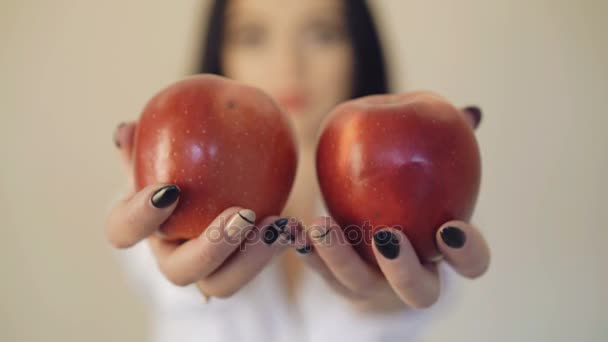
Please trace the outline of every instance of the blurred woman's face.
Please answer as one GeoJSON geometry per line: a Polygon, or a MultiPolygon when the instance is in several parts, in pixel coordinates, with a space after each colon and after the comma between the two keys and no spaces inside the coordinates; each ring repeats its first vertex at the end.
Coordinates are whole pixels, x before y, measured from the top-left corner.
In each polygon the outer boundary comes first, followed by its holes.
{"type": "Polygon", "coordinates": [[[344,16],[343,0],[231,0],[226,11],[226,25],[222,58],[223,71],[227,77],[256,86],[271,94],[294,119],[297,132],[301,139],[314,139],[322,119],[334,105],[349,98],[351,94],[353,67],[353,54],[344,16]]]}

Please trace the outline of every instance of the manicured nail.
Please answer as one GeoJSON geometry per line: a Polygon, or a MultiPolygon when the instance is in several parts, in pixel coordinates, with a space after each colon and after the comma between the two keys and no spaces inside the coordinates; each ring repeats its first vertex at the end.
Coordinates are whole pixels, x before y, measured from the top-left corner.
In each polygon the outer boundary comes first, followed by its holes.
{"type": "Polygon", "coordinates": [[[442,239],[449,247],[454,248],[459,248],[463,247],[466,241],[466,236],[464,232],[460,229],[456,227],[446,227],[441,230],[440,235],[442,239]]]}
{"type": "Polygon", "coordinates": [[[255,223],[256,215],[252,210],[247,209],[243,209],[236,213],[230,220],[226,225],[225,231],[228,238],[230,238],[241,235],[243,231],[251,227],[255,223]]]}
{"type": "Polygon", "coordinates": [[[314,226],[307,228],[310,232],[310,237],[316,242],[325,246],[327,246],[331,245],[331,239],[330,232],[331,234],[332,227],[320,226],[314,226]]]}
{"type": "Polygon", "coordinates": [[[274,226],[281,232],[282,232],[286,229],[285,228],[289,221],[287,218],[281,218],[274,222],[274,226]]]}
{"type": "Polygon", "coordinates": [[[302,255],[304,255],[308,254],[312,252],[312,246],[310,245],[306,245],[300,248],[297,248],[296,251],[297,252],[302,255]]]}
{"type": "Polygon", "coordinates": [[[113,139],[114,143],[117,148],[120,148],[121,146],[120,142],[118,138],[118,133],[120,132],[121,128],[125,126],[126,124],[127,123],[123,122],[119,124],[115,130],[113,135],[113,139]]]}
{"type": "Polygon", "coordinates": [[[278,229],[280,233],[284,238],[287,242],[291,243],[295,242],[295,238],[296,239],[294,234],[288,230],[286,230],[286,227],[290,220],[286,218],[282,218],[276,221],[275,220],[274,226],[278,229]]]}
{"type": "Polygon", "coordinates": [[[151,202],[153,206],[160,209],[165,208],[173,204],[179,197],[181,192],[179,188],[175,185],[169,185],[159,189],[155,192],[151,198],[151,202]]]}
{"type": "Polygon", "coordinates": [[[262,237],[264,242],[268,245],[272,244],[279,238],[280,234],[284,231],[287,224],[289,220],[285,218],[281,218],[277,220],[272,224],[267,226],[264,232],[262,237]]]}
{"type": "Polygon", "coordinates": [[[397,258],[400,252],[399,241],[395,235],[389,231],[383,230],[385,231],[379,231],[374,234],[374,243],[379,252],[386,258],[391,260],[397,258]]]}
{"type": "Polygon", "coordinates": [[[462,109],[465,111],[469,113],[472,119],[473,123],[473,127],[476,128],[478,127],[481,121],[482,117],[482,112],[480,108],[476,106],[469,106],[462,109]]]}
{"type": "Polygon", "coordinates": [[[279,237],[280,233],[274,226],[270,225],[269,225],[263,233],[262,237],[264,242],[268,245],[270,245],[274,243],[279,237]]]}

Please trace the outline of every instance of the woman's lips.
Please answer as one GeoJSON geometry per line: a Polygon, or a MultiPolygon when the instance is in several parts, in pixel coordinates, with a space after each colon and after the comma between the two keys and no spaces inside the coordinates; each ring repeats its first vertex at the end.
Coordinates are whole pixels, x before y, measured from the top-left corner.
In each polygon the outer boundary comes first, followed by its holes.
{"type": "Polygon", "coordinates": [[[301,113],[306,107],[308,103],[307,97],[303,93],[299,92],[293,92],[289,93],[284,93],[276,97],[276,99],[283,109],[284,108],[287,112],[294,114],[301,113]]]}

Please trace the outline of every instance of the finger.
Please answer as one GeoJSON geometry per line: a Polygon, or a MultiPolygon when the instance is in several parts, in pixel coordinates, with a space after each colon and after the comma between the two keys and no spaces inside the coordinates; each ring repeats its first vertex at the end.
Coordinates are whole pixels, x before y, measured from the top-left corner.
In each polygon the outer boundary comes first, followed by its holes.
{"type": "Polygon", "coordinates": [[[106,232],[107,238],[112,245],[118,248],[128,248],[155,232],[164,221],[166,220],[176,207],[180,193],[180,189],[175,185],[158,183],[160,184],[151,185],[143,189],[137,193],[120,201],[110,212],[106,226],[106,232]]]}
{"type": "Polygon", "coordinates": [[[419,261],[417,255],[410,242],[402,232],[392,229],[387,229],[376,232],[374,236],[373,250],[379,265],[389,283],[397,295],[408,305],[415,308],[427,308],[437,301],[440,291],[440,284],[435,264],[422,265],[419,261]]]}
{"type": "Polygon", "coordinates": [[[300,221],[296,221],[297,227],[296,233],[293,240],[293,247],[300,256],[313,254],[313,249],[312,242],[310,238],[307,233],[306,229],[304,229],[304,224],[300,221]]]}
{"type": "Polygon", "coordinates": [[[252,210],[235,207],[227,209],[217,216],[201,235],[196,238],[187,241],[173,250],[158,249],[164,245],[153,245],[153,250],[158,257],[161,270],[170,281],[177,285],[183,286],[191,284],[215,271],[240,246],[246,233],[255,226],[256,215],[252,210]]]}
{"type": "Polygon", "coordinates": [[[470,106],[463,108],[462,111],[465,116],[465,117],[473,129],[477,128],[481,122],[482,118],[482,112],[480,108],[476,106],[470,106]]]}
{"type": "Polygon", "coordinates": [[[452,221],[443,225],[437,233],[436,238],[438,247],[447,262],[460,274],[468,278],[475,278],[481,276],[488,269],[490,261],[490,250],[481,232],[473,226],[461,221],[452,221]]]}
{"type": "Polygon", "coordinates": [[[326,283],[339,293],[350,298],[356,297],[355,293],[350,290],[339,282],[325,263],[314,250],[313,243],[303,227],[304,226],[300,223],[293,246],[303,263],[309,267],[323,278],[326,283]]]}
{"type": "Polygon", "coordinates": [[[240,247],[225,263],[209,276],[198,281],[197,285],[202,292],[208,296],[224,298],[231,296],[252,280],[272,259],[276,255],[284,251],[290,245],[288,234],[292,234],[297,227],[297,222],[290,220],[285,224],[285,218],[281,218],[276,216],[271,216],[266,218],[259,223],[260,229],[253,229],[248,232],[244,242],[240,247]],[[279,237],[275,239],[275,230],[284,231],[284,233],[279,232],[279,237]],[[273,238],[264,237],[267,235],[273,238]]]}
{"type": "Polygon", "coordinates": [[[113,140],[120,153],[123,164],[127,170],[131,170],[130,169],[132,162],[132,153],[134,140],[134,136],[136,128],[136,122],[124,122],[119,124],[114,133],[113,140]]]}
{"type": "Polygon", "coordinates": [[[294,247],[297,253],[304,264],[322,277],[328,285],[340,294],[348,298],[357,298],[357,295],[337,280],[331,271],[324,262],[314,250],[312,246],[312,242],[310,240],[304,233],[301,237],[297,237],[294,247]]]}
{"type": "Polygon", "coordinates": [[[178,241],[165,240],[160,234],[154,234],[149,236],[147,240],[150,246],[151,251],[155,257],[159,269],[161,268],[162,262],[178,248],[181,246],[182,242],[178,241]]]}
{"type": "Polygon", "coordinates": [[[311,226],[307,227],[307,233],[313,243],[314,249],[338,281],[356,294],[361,295],[372,295],[382,279],[380,275],[361,259],[352,246],[346,239],[344,233],[337,223],[328,217],[321,217],[313,222],[311,226]]]}

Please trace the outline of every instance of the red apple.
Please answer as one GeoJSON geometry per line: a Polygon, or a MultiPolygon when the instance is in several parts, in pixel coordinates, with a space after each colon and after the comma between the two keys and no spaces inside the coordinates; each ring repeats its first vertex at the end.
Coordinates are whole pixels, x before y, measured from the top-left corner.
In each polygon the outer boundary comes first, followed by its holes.
{"type": "Polygon", "coordinates": [[[134,157],[134,177],[137,190],[157,182],[173,183],[180,187],[181,193],[178,205],[169,219],[162,225],[161,230],[169,240],[189,239],[198,236],[226,207],[237,206],[252,209],[259,219],[280,213],[285,205],[293,183],[297,162],[297,152],[291,122],[271,98],[260,90],[218,76],[206,75],[197,75],[171,85],[157,94],[147,103],[139,120],[135,134],[134,157]]]}
{"type": "Polygon", "coordinates": [[[394,227],[404,232],[413,245],[422,262],[435,260],[439,255],[436,245],[435,235],[439,226],[452,219],[467,220],[472,216],[478,193],[481,173],[479,149],[472,129],[462,112],[438,95],[428,92],[415,92],[396,95],[376,95],[348,101],[336,107],[325,122],[317,147],[316,164],[318,179],[328,212],[345,231],[348,239],[366,261],[376,264],[371,245],[373,233],[383,228],[394,227]]]}

